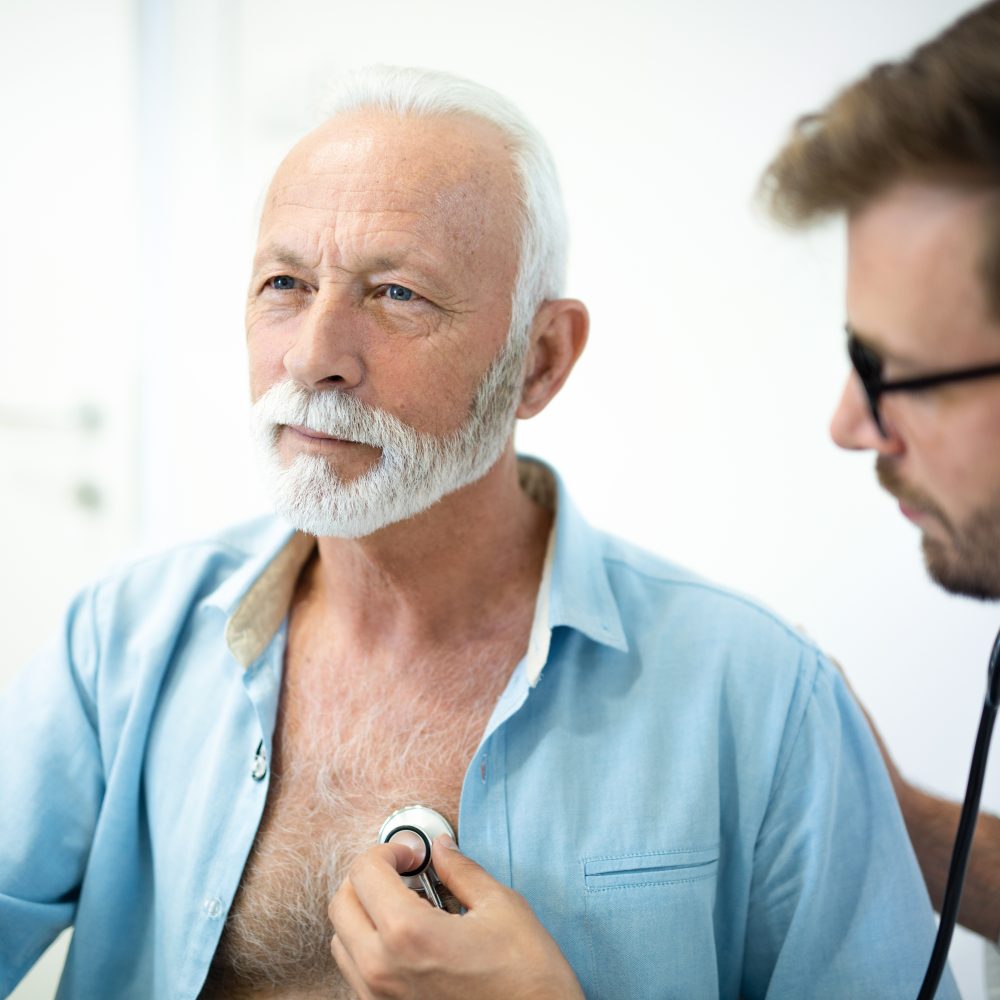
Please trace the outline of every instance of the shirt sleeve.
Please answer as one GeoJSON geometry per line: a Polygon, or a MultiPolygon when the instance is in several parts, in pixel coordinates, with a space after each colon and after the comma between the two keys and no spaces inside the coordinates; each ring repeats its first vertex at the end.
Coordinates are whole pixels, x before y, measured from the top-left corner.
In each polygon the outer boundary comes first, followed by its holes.
{"type": "MultiPolygon", "coordinates": [[[[745,998],[851,998],[917,997],[936,934],[929,898],[887,774],[870,729],[836,669],[819,657],[810,689],[793,700],[768,806],[755,848],[742,993],[745,998]]],[[[950,971],[946,969],[936,997],[959,997],[950,971]]]]}
{"type": "Polygon", "coordinates": [[[73,922],[77,897],[86,867],[104,788],[103,770],[97,729],[94,692],[98,655],[95,633],[93,592],[87,592],[72,605],[58,639],[32,660],[0,695],[0,732],[3,736],[5,764],[0,779],[0,997],[10,992],[59,932],[73,922]]]}

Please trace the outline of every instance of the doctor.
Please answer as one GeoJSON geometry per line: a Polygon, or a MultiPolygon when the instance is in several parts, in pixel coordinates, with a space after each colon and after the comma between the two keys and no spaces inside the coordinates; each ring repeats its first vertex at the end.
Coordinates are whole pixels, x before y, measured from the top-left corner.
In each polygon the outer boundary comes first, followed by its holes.
{"type": "MultiPolygon", "coordinates": [[[[949,592],[990,600],[1000,599],[1000,1],[981,5],[900,63],[880,66],[841,93],[821,112],[801,118],[764,177],[763,194],[776,218],[800,225],[839,212],[847,219],[847,348],[853,368],[831,422],[831,436],[842,449],[872,451],[879,484],[899,501],[900,512],[920,528],[927,572],[949,592]]],[[[883,747],[899,802],[934,904],[940,909],[961,806],[920,791],[900,774],[883,747]]],[[[1000,818],[983,815],[979,819],[958,920],[994,943],[1000,933],[1000,818]]]]}

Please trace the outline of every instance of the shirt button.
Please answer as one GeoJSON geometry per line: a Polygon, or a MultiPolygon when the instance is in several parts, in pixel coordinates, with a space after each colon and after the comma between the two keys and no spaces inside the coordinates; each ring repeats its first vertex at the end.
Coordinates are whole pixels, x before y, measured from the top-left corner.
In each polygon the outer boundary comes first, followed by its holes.
{"type": "Polygon", "coordinates": [[[263,747],[262,741],[256,751],[253,762],[251,773],[252,778],[256,781],[262,781],[267,774],[267,757],[266,752],[263,747]]]}
{"type": "Polygon", "coordinates": [[[217,897],[208,897],[203,902],[203,911],[210,919],[218,919],[222,914],[223,910],[222,901],[217,897]]]}

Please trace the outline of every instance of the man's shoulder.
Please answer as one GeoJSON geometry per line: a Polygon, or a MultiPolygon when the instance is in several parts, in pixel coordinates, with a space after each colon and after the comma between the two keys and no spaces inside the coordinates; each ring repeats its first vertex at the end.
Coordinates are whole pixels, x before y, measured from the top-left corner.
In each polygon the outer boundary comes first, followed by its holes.
{"type": "Polygon", "coordinates": [[[809,636],[760,601],[647,550],[613,536],[602,535],[603,562],[627,644],[633,656],[648,666],[658,664],[650,673],[665,683],[674,683],[682,676],[697,678],[700,689],[730,690],[749,706],[809,697],[819,684],[824,690],[838,684],[837,670],[809,636]]]}
{"type": "Polygon", "coordinates": [[[817,705],[824,718],[842,711],[843,683],[835,666],[804,632],[752,597],[619,538],[602,536],[604,564],[633,662],[641,665],[643,697],[653,706],[683,690],[686,715],[699,718],[705,733],[720,719],[719,703],[727,705],[724,715],[731,732],[752,742],[756,754],[782,761],[789,748],[783,737],[796,733],[810,705],[817,705]],[[772,734],[764,738],[762,726],[772,734]]]}
{"type": "Polygon", "coordinates": [[[747,661],[744,650],[758,661],[763,657],[778,657],[784,662],[822,659],[810,641],[763,604],[730,587],[724,586],[644,547],[592,526],[579,514],[558,479],[560,513],[557,528],[555,555],[559,607],[569,624],[577,624],[595,640],[622,647],[669,650],[694,647],[718,665],[747,661]]]}
{"type": "Polygon", "coordinates": [[[626,615],[632,606],[648,623],[650,614],[665,616],[673,628],[682,619],[689,627],[708,626],[716,633],[739,629],[756,631],[775,640],[785,640],[814,649],[812,641],[800,630],[791,625],[760,601],[734,588],[724,585],[651,551],[612,535],[601,533],[602,556],[612,589],[618,599],[620,608],[626,615]]]}
{"type": "Polygon", "coordinates": [[[225,627],[233,608],[275,557],[287,549],[293,530],[272,516],[245,523],[207,537],[132,558],[85,586],[70,604],[58,633],[39,653],[34,670],[71,668],[78,689],[94,704],[95,718],[116,719],[132,705],[134,691],[157,689],[165,671],[184,657],[226,656],[225,627]]]}
{"type": "Polygon", "coordinates": [[[690,586],[707,586],[715,590],[715,585],[693,570],[669,559],[659,553],[611,533],[595,530],[603,560],[610,572],[618,569],[652,585],[663,584],[683,587],[690,586]]]}
{"type": "Polygon", "coordinates": [[[210,535],[176,544],[162,549],[133,556],[117,565],[90,587],[94,599],[103,603],[123,601],[129,603],[146,601],[161,606],[165,603],[180,605],[195,602],[212,594],[227,581],[244,572],[254,577],[286,544],[294,532],[286,523],[271,514],[227,527],[210,535]]]}

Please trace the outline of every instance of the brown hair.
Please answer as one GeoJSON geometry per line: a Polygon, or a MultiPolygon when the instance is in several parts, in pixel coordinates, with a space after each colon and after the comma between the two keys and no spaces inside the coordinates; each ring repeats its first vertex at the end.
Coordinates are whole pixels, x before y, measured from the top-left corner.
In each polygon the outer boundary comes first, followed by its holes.
{"type": "Polygon", "coordinates": [[[936,180],[996,189],[983,267],[988,274],[988,291],[993,308],[1000,314],[1000,0],[992,0],[962,16],[952,26],[899,62],[878,65],[860,80],[843,90],[821,111],[803,116],[794,124],[790,138],[764,173],[759,194],[774,218],[798,226],[839,210],[853,214],[896,182],[904,178],[936,180]]]}

